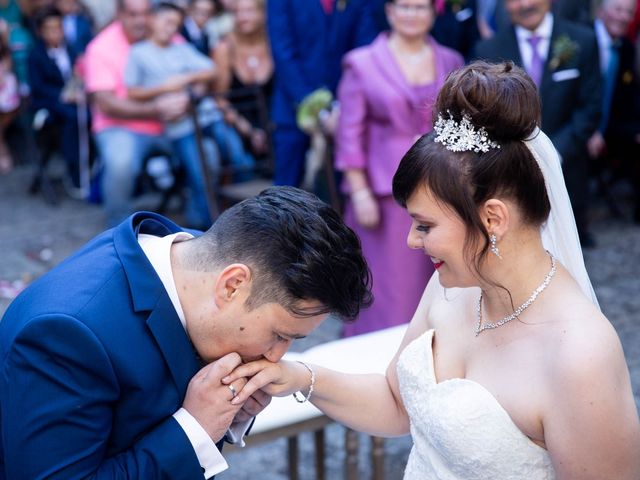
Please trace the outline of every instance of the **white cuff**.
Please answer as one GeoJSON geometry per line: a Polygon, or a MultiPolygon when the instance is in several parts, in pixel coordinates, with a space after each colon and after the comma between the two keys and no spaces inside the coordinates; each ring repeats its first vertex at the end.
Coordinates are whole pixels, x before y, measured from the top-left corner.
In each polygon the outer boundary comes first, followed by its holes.
{"type": "Polygon", "coordinates": [[[253,422],[253,417],[245,422],[234,424],[231,425],[227,432],[226,436],[229,443],[234,444],[239,443],[240,447],[245,447],[244,437],[247,431],[253,422]]]}
{"type": "Polygon", "coordinates": [[[180,408],[173,416],[184,431],[193,447],[202,468],[205,480],[229,468],[228,464],[216,446],[214,442],[203,428],[193,416],[184,408],[180,408]]]}

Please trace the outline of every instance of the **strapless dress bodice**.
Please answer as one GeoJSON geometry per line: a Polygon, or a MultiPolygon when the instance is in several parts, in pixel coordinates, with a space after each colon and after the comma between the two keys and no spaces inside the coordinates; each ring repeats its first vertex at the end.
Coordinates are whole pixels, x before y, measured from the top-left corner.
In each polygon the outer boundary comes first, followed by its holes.
{"type": "Polygon", "coordinates": [[[466,379],[451,379],[437,383],[434,366],[432,345],[434,330],[429,330],[408,345],[399,358],[397,368],[401,395],[410,419],[410,428],[414,444],[409,457],[404,476],[405,480],[431,479],[456,480],[555,480],[555,474],[547,451],[533,442],[517,427],[508,414],[491,393],[477,382],[466,379]]]}

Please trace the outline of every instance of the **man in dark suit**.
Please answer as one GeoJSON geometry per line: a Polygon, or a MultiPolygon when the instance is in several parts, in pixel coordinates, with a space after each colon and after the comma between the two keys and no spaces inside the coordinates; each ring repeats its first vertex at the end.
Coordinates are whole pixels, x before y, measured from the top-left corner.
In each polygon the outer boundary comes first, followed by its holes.
{"type": "Polygon", "coordinates": [[[341,72],[341,61],[344,54],[351,49],[368,44],[374,39],[377,33],[369,0],[311,0],[307,1],[291,0],[268,0],[267,5],[268,31],[275,63],[275,80],[272,101],[271,117],[275,125],[274,142],[275,169],[274,184],[299,186],[303,178],[305,154],[310,145],[309,137],[296,127],[296,112],[298,107],[308,95],[324,86],[335,93],[341,72]]]}
{"type": "Polygon", "coordinates": [[[79,187],[79,157],[78,98],[63,98],[63,90],[73,76],[75,56],[65,42],[62,24],[62,13],[54,7],[46,7],[37,13],[34,21],[37,32],[37,38],[28,58],[29,79],[31,90],[31,102],[30,106],[33,112],[44,109],[48,112],[47,122],[51,125],[59,126],[61,150],[67,163],[69,175],[74,185],[79,187]]]}
{"type": "Polygon", "coordinates": [[[271,400],[262,392],[238,405],[230,402],[246,383],[246,378],[226,385],[220,381],[241,363],[263,358],[278,362],[294,339],[307,335],[331,313],[343,318],[355,318],[361,306],[370,304],[370,276],[356,235],[344,225],[338,214],[312,194],[289,187],[273,187],[227,210],[206,233],[186,232],[167,219],[152,213],[136,213],[115,228],[104,232],[24,291],[9,307],[0,324],[0,479],[74,478],[191,480],[209,478],[228,467],[220,451],[222,439],[239,443],[253,419],[271,400]]]}
{"type": "Polygon", "coordinates": [[[513,26],[500,31],[492,38],[477,45],[476,57],[494,61],[510,60],[526,69],[539,87],[542,109],[542,129],[548,134],[562,158],[564,174],[583,247],[592,246],[594,242],[587,229],[588,185],[588,155],[586,149],[587,141],[596,129],[600,116],[600,76],[597,44],[593,32],[586,27],[558,18],[551,13],[551,0],[505,0],[505,6],[513,26]]]}
{"type": "Polygon", "coordinates": [[[631,179],[635,194],[634,221],[640,224],[640,80],[635,70],[636,51],[635,46],[626,36],[635,13],[636,0],[604,0],[600,7],[594,25],[599,48],[603,81],[602,116],[598,130],[593,134],[588,143],[589,153],[596,162],[597,169],[608,167],[618,173],[627,173],[631,179]]]}

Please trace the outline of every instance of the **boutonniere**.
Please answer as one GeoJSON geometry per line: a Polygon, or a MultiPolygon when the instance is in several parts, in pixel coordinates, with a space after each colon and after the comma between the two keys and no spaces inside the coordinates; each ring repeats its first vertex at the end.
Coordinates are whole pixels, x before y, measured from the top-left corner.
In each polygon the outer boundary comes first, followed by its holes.
{"type": "Polygon", "coordinates": [[[568,63],[576,57],[580,48],[579,44],[571,39],[568,35],[564,34],[555,40],[552,46],[552,57],[549,63],[551,70],[555,70],[568,63]]]}
{"type": "Polygon", "coordinates": [[[348,0],[338,0],[336,6],[337,11],[341,12],[345,10],[348,4],[348,0]]]}

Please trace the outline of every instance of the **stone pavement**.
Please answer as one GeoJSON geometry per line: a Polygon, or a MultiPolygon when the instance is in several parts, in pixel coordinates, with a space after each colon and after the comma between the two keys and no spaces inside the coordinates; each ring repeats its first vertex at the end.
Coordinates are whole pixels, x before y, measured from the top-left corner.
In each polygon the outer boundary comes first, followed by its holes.
{"type": "MultiPolygon", "coordinates": [[[[23,285],[43,274],[103,229],[104,218],[99,207],[65,197],[58,207],[46,205],[41,196],[29,196],[26,192],[30,174],[28,167],[20,167],[0,179],[0,316],[4,312],[12,297],[23,285]]],[[[593,208],[593,232],[598,244],[596,248],[586,252],[586,262],[603,311],[611,321],[620,335],[630,371],[636,402],[640,407],[640,228],[626,220],[611,219],[603,205],[593,208]]],[[[286,441],[282,439],[271,443],[227,456],[231,469],[217,478],[240,480],[244,479],[283,480],[287,478],[286,441]]],[[[344,445],[344,428],[334,425],[327,429],[327,476],[332,479],[343,479],[344,445]]],[[[411,444],[410,438],[387,439],[385,479],[400,479],[411,444]]],[[[330,319],[308,338],[294,344],[293,350],[303,350],[318,343],[338,338],[341,326],[336,322],[330,319]]],[[[310,435],[303,435],[300,443],[301,479],[313,479],[313,445],[310,435]]],[[[360,478],[370,478],[371,474],[368,459],[370,449],[366,436],[361,436],[360,478]]],[[[153,204],[154,198],[144,198],[140,205],[153,204]]]]}

